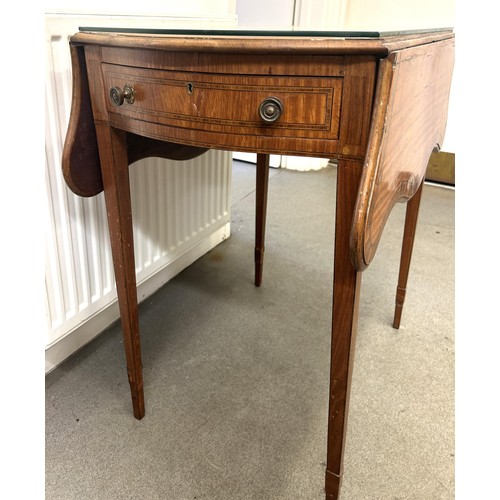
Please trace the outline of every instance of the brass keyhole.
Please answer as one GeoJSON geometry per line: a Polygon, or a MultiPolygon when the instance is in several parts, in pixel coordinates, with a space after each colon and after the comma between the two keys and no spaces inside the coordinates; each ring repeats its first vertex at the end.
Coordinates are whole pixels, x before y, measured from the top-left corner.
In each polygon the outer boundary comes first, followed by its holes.
{"type": "Polygon", "coordinates": [[[189,82],[187,85],[187,92],[188,94],[192,94],[193,93],[193,89],[194,87],[193,83],[189,82]]]}

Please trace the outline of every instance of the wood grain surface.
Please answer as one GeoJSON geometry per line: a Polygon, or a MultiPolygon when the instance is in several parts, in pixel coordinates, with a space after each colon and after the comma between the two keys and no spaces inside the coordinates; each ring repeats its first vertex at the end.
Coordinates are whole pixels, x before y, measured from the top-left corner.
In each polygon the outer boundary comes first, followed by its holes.
{"type": "Polygon", "coordinates": [[[79,196],[89,197],[100,193],[103,189],[100,161],[93,115],[91,106],[84,47],[70,46],[73,79],[72,98],[69,124],[63,149],[62,168],[64,179],[70,189],[79,196]]]}
{"type": "Polygon", "coordinates": [[[393,206],[399,201],[406,201],[414,195],[422,182],[431,153],[442,145],[446,125],[449,93],[454,59],[454,40],[450,39],[393,53],[388,58],[380,61],[375,102],[368,147],[351,234],[351,259],[356,269],[363,270],[369,265],[374,256],[386,222],[393,206]]]}
{"type": "Polygon", "coordinates": [[[317,36],[298,37],[274,36],[244,36],[202,35],[198,36],[186,35],[162,35],[158,34],[150,35],[113,32],[109,33],[97,32],[80,32],[72,37],[72,42],[77,44],[96,45],[103,47],[121,47],[160,50],[167,50],[175,52],[197,52],[235,54],[249,53],[260,54],[299,54],[316,55],[320,54],[339,55],[351,55],[368,54],[385,57],[392,51],[425,44],[435,41],[454,37],[451,30],[435,32],[419,33],[408,35],[385,36],[378,38],[341,38],[317,36]]]}
{"type": "Polygon", "coordinates": [[[212,148],[258,153],[256,207],[255,285],[261,285],[265,234],[269,153],[338,158],[337,200],[335,234],[331,360],[326,479],[326,498],[336,500],[340,490],[362,271],[371,263],[389,214],[396,202],[410,200],[402,255],[395,325],[399,323],[409,267],[422,183],[431,152],[443,143],[449,92],[454,59],[454,34],[448,31],[375,38],[186,36],[80,32],[71,39],[74,84],[70,123],[64,149],[63,172],[69,187],[82,196],[90,196],[104,189],[134,414],[139,420],[145,413],[137,304],[128,164],[151,155],[177,159],[193,158],[212,148]],[[279,97],[285,108],[279,120],[269,123],[259,121],[258,104],[268,97],[279,97]],[[109,97],[110,87],[134,86],[136,102],[113,106],[109,97]]]}

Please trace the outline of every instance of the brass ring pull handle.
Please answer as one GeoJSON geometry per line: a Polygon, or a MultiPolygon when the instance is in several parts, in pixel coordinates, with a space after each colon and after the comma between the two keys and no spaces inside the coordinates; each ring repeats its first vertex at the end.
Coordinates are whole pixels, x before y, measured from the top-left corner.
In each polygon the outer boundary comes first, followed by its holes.
{"type": "Polygon", "coordinates": [[[269,97],[264,100],[261,104],[259,108],[259,112],[261,119],[265,122],[269,123],[276,122],[281,116],[283,112],[283,105],[280,99],[273,97],[269,97]]]}
{"type": "Polygon", "coordinates": [[[132,104],[135,100],[135,92],[132,86],[127,83],[122,91],[119,87],[112,87],[110,90],[110,97],[111,101],[114,106],[121,106],[125,99],[128,104],[132,104]]]}

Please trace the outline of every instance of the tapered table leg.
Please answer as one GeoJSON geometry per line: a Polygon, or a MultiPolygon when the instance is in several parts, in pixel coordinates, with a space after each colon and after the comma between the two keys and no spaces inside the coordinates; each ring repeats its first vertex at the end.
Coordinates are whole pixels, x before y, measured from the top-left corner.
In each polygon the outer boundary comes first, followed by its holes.
{"type": "Polygon", "coordinates": [[[349,242],[351,225],[362,168],[362,162],[340,160],[338,166],[335,235],[333,301],[329,412],[327,450],[327,461],[325,490],[327,500],[338,499],[341,483],[344,446],[347,421],[350,388],[353,364],[360,288],[361,284],[361,273],[355,270],[349,258],[349,242]]]}
{"type": "Polygon", "coordinates": [[[126,133],[103,124],[96,124],[96,128],[101,165],[114,268],[127,364],[128,378],[131,392],[134,415],[137,419],[142,419],[145,413],[139,328],[132,220],[128,159],[126,149],[126,133]]]}
{"type": "Polygon", "coordinates": [[[263,265],[264,261],[265,241],[266,218],[267,206],[267,200],[269,173],[269,154],[257,154],[256,183],[256,222],[255,249],[254,253],[255,265],[255,285],[260,286],[262,282],[263,265]]]}
{"type": "Polygon", "coordinates": [[[414,243],[419,210],[423,186],[423,181],[413,197],[407,203],[405,223],[401,257],[398,284],[396,292],[395,311],[393,325],[394,328],[399,329],[405,297],[410,265],[414,243]]]}

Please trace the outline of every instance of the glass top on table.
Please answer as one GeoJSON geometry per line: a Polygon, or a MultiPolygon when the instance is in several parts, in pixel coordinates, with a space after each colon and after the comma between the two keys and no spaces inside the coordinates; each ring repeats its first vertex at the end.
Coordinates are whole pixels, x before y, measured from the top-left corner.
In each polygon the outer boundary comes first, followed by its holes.
{"type": "Polygon", "coordinates": [[[384,37],[448,31],[452,31],[452,28],[439,28],[433,29],[381,31],[365,31],[361,30],[355,31],[350,30],[344,31],[312,30],[266,30],[244,29],[171,29],[149,28],[130,28],[108,27],[80,27],[79,32],[94,32],[113,33],[136,34],[202,36],[227,36],[240,37],[244,36],[253,37],[274,37],[278,36],[287,37],[313,37],[336,38],[382,38],[384,37]]]}

